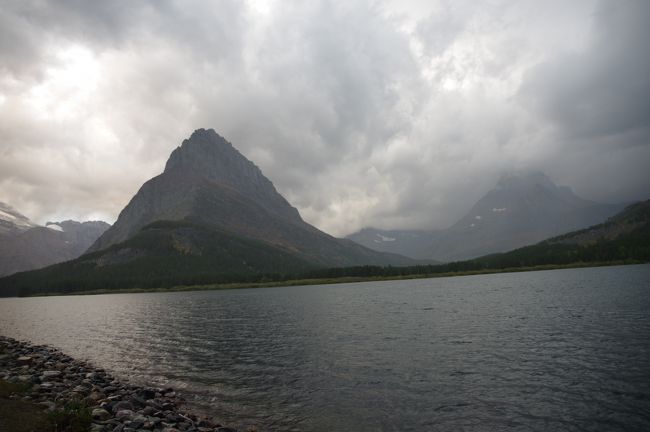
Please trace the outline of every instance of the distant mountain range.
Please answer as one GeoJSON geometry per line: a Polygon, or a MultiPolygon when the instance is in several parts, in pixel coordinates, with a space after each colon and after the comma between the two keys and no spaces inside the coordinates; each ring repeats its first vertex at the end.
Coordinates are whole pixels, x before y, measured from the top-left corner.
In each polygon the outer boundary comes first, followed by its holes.
{"type": "Polygon", "coordinates": [[[620,264],[634,264],[650,262],[650,199],[629,206],[603,223],[548,239],[539,243],[519,248],[503,253],[496,253],[469,260],[430,265],[421,265],[406,267],[363,267],[315,270],[310,272],[311,277],[322,278],[366,278],[432,277],[438,275],[452,275],[475,274],[540,269],[551,269],[561,267],[573,267],[620,264]]]}
{"type": "MultiPolygon", "coordinates": [[[[386,231],[366,229],[345,239],[335,238],[306,223],[256,166],[213,130],[199,129],[172,152],[162,173],[146,182],[123,210],[113,227],[101,222],[49,222],[44,226],[38,226],[8,205],[0,204],[0,275],[49,266],[0,279],[3,295],[122,288],[155,288],[185,285],[273,280],[309,277],[325,270],[325,275],[392,275],[419,274],[426,269],[437,272],[487,268],[495,257],[513,257],[515,268],[524,262],[545,262],[545,258],[533,254],[529,260],[519,252],[499,253],[602,222],[622,208],[618,205],[599,204],[579,198],[568,187],[558,187],[542,173],[506,177],[471,208],[470,212],[448,229],[436,231],[386,231]],[[480,257],[479,260],[462,261],[459,265],[432,266],[433,260],[448,262],[480,257]]],[[[608,242],[625,233],[622,251],[633,250],[630,256],[644,251],[633,247],[628,224],[616,219],[604,235],[608,242]]],[[[570,237],[557,237],[560,246],[542,246],[542,256],[548,250],[561,255],[570,237]]],[[[559,260],[564,262],[585,253],[583,245],[571,245],[573,252],[559,260]]],[[[591,231],[580,234],[583,243],[597,237],[598,249],[603,243],[600,234],[591,231]]],[[[646,219],[639,225],[648,232],[646,219]]]]}
{"type": "Polygon", "coordinates": [[[503,177],[496,186],[478,201],[469,212],[452,226],[443,230],[420,231],[416,230],[382,230],[367,228],[346,237],[366,247],[380,251],[400,254],[416,259],[427,259],[445,262],[465,260],[493,253],[502,252],[538,242],[554,236],[600,223],[623,209],[624,205],[601,204],[583,199],[574,194],[570,188],[556,185],[543,173],[531,173],[526,175],[515,175],[503,177]]]}
{"type": "Polygon", "coordinates": [[[264,243],[181,222],[159,222],[149,225],[128,241],[70,262],[55,265],[39,270],[19,273],[0,279],[0,296],[12,296],[124,288],[163,288],[172,286],[179,275],[183,275],[188,285],[230,282],[263,282],[312,279],[361,278],[412,277],[506,271],[528,268],[552,268],[566,266],[650,262],[650,200],[634,204],[601,224],[555,237],[536,244],[507,252],[488,255],[476,259],[449,263],[398,267],[388,266],[363,266],[328,268],[316,268],[264,243]],[[248,264],[251,260],[267,266],[259,270],[272,272],[279,267],[289,271],[275,279],[249,273],[248,264]],[[214,274],[214,261],[221,261],[238,273],[214,274]],[[141,259],[133,259],[132,251],[140,251],[141,259]],[[192,268],[191,274],[185,271],[192,268]]]}
{"type": "Polygon", "coordinates": [[[102,221],[78,222],[69,220],[61,222],[47,222],[45,226],[38,225],[9,205],[0,202],[0,275],[7,275],[17,272],[35,269],[76,258],[83,254],[110,225],[102,221]]]}

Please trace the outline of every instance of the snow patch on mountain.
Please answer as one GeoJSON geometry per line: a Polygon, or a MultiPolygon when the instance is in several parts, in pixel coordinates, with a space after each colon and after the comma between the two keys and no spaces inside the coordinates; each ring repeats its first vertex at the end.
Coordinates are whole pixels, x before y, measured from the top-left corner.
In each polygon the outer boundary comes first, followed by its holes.
{"type": "Polygon", "coordinates": [[[0,221],[8,222],[16,227],[21,229],[25,229],[38,226],[29,220],[29,219],[18,212],[12,207],[4,203],[0,202],[0,221]]]}
{"type": "Polygon", "coordinates": [[[12,215],[1,210],[0,211],[0,218],[5,220],[12,221],[16,219],[16,217],[12,215]]]}

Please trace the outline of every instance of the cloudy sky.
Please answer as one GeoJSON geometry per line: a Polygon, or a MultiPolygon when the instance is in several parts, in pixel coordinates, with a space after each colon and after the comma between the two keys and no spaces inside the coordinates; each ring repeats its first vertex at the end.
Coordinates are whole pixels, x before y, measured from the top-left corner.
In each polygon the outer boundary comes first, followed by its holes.
{"type": "Polygon", "coordinates": [[[308,221],[333,234],[345,235],[365,225],[383,228],[442,228],[452,223],[505,173],[541,169],[559,184],[571,185],[580,196],[607,203],[650,198],[650,2],[643,0],[507,0],[329,0],[172,1],[0,0],[0,197],[39,223],[67,218],[114,220],[143,182],[162,171],[169,153],[196,128],[213,128],[258,165],[308,221]]]}

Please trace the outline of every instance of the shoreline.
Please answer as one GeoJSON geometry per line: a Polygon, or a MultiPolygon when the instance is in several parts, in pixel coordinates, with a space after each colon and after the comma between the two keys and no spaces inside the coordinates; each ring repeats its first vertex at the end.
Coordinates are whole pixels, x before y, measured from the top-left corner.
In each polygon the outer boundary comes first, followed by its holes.
{"type": "Polygon", "coordinates": [[[635,261],[605,261],[601,262],[581,262],[557,265],[553,264],[524,267],[515,267],[499,269],[492,269],[472,270],[453,272],[417,274],[394,276],[376,276],[360,277],[350,276],[334,278],[295,279],[270,282],[236,283],[196,285],[182,285],[166,288],[132,288],[95,290],[83,291],[42,293],[19,297],[0,297],[1,298],[17,298],[88,295],[123,294],[180,292],[195,291],[213,291],[237,289],[263,288],[320,285],[401,280],[426,279],[512,273],[583,268],[590,268],[647,264],[647,262],[635,261]]]}
{"type": "MultiPolygon", "coordinates": [[[[72,420],[86,423],[84,429],[93,432],[237,432],[236,429],[224,426],[211,417],[200,416],[185,408],[183,397],[171,388],[145,387],[120,382],[103,369],[94,367],[87,362],[75,359],[52,347],[45,345],[36,345],[0,335],[0,384],[9,389],[5,400],[16,402],[43,414],[45,419],[51,422],[59,422],[65,416],[73,416],[72,420]]],[[[15,419],[2,418],[13,414],[0,413],[0,425],[15,419]]],[[[0,404],[5,401],[0,397],[0,404]]]]}

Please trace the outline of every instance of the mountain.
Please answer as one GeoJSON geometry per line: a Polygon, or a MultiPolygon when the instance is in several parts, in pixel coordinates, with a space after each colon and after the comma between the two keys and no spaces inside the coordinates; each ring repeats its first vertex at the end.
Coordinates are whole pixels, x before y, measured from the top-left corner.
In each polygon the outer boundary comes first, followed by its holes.
{"type": "Polygon", "coordinates": [[[387,253],[394,253],[409,257],[416,259],[424,259],[429,253],[429,249],[433,243],[438,231],[410,230],[381,230],[373,228],[364,228],[357,232],[349,235],[346,238],[371,249],[387,253]]]}
{"type": "Polygon", "coordinates": [[[6,203],[0,202],[0,235],[22,232],[37,225],[32,222],[25,216],[6,203]]]}
{"type": "Polygon", "coordinates": [[[371,264],[384,265],[405,265],[414,261],[400,256],[381,253],[368,249],[348,240],[334,238],[303,221],[297,210],[288,203],[277,191],[271,181],[262,174],[261,170],[213,130],[198,129],[173,152],[167,162],[163,173],[146,182],[120,214],[116,223],[94,243],[88,252],[96,252],[132,238],[146,226],[156,221],[183,221],[245,238],[263,242],[282,251],[290,253],[300,260],[321,266],[341,266],[371,264]]]}
{"type": "Polygon", "coordinates": [[[483,268],[509,268],[546,265],[557,265],[579,263],[591,263],[619,261],[624,262],[650,262],[650,199],[626,207],[623,211],[609,218],[606,222],[551,238],[533,245],[521,248],[505,253],[490,255],[473,260],[483,268]]]}
{"type": "Polygon", "coordinates": [[[363,266],[340,268],[314,268],[312,264],[298,260],[293,255],[262,242],[243,238],[186,222],[157,222],[147,226],[132,238],[102,251],[87,254],[73,261],[55,265],[39,270],[19,273],[0,279],[0,296],[15,296],[45,293],[61,293],[96,289],[166,287],[177,286],[180,279],[189,285],[209,283],[248,282],[263,282],[273,280],[354,277],[399,277],[474,272],[490,272],[529,267],[573,265],[596,265],[602,263],[637,263],[650,261],[650,199],[630,206],[604,223],[549,239],[534,245],[470,260],[445,264],[396,267],[363,266]],[[274,273],[279,267],[287,270],[283,276],[274,273]]]}
{"type": "Polygon", "coordinates": [[[17,272],[35,269],[76,258],[85,252],[88,248],[109,226],[104,222],[95,221],[82,223],[74,221],[48,222],[45,227],[36,224],[7,204],[0,202],[0,275],[5,275],[17,272]]]}
{"type": "Polygon", "coordinates": [[[650,199],[629,206],[603,223],[548,239],[533,245],[523,247],[503,253],[492,254],[469,260],[451,262],[443,264],[402,267],[356,267],[312,270],[307,273],[308,277],[320,278],[361,277],[385,278],[406,277],[431,277],[437,275],[455,275],[478,273],[488,273],[518,270],[582,266],[592,266],[608,264],[634,264],[650,262],[650,199]]]}
{"type": "Polygon", "coordinates": [[[418,262],[402,256],[377,252],[345,239],[334,238],[303,221],[298,211],[288,203],[256,166],[213,130],[199,129],[173,151],[162,173],[146,182],[121,212],[116,222],[97,239],[84,255],[74,260],[36,271],[19,274],[9,279],[12,291],[22,285],[21,293],[32,292],[163,286],[231,281],[258,280],[263,277],[284,277],[314,268],[368,265],[411,265],[418,262]]]}
{"type": "Polygon", "coordinates": [[[538,242],[547,238],[600,223],[622,209],[622,205],[601,204],[583,199],[574,194],[570,188],[556,185],[543,173],[531,173],[526,175],[503,177],[496,186],[478,201],[465,216],[448,229],[433,231],[385,231],[373,229],[365,229],[346,237],[360,244],[379,251],[403,254],[412,258],[437,260],[446,262],[469,259],[493,253],[502,252],[538,242]]]}
{"type": "Polygon", "coordinates": [[[279,277],[278,270],[286,278],[314,268],[314,265],[298,258],[290,252],[274,247],[264,242],[241,237],[204,226],[184,221],[170,222],[164,221],[152,223],[127,240],[97,252],[88,253],[74,260],[32,271],[19,273],[0,279],[0,296],[14,296],[43,293],[62,293],[80,291],[134,288],[161,288],[184,285],[237,282],[259,282],[279,277]]]}

